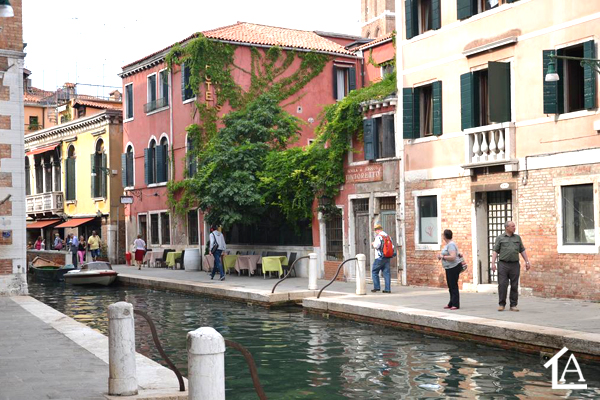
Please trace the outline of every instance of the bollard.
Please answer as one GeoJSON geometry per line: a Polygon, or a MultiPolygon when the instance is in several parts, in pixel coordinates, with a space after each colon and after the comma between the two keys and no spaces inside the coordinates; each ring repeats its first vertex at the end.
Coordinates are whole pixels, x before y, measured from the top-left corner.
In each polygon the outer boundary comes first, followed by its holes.
{"type": "Polygon", "coordinates": [[[224,362],[225,342],[221,334],[211,327],[203,327],[187,333],[188,369],[188,400],[225,400],[225,366],[224,362]]]}
{"type": "Polygon", "coordinates": [[[134,327],[133,308],[132,304],[125,302],[118,302],[108,306],[109,328],[109,395],[128,396],[138,394],[138,388],[136,374],[135,328],[134,327]]]}
{"type": "Polygon", "coordinates": [[[309,256],[308,279],[308,290],[316,290],[318,289],[317,280],[318,271],[317,264],[317,254],[315,253],[310,253],[309,256]]]}
{"type": "Polygon", "coordinates": [[[366,256],[363,254],[357,254],[356,256],[357,260],[356,265],[356,295],[366,295],[366,256]]]}

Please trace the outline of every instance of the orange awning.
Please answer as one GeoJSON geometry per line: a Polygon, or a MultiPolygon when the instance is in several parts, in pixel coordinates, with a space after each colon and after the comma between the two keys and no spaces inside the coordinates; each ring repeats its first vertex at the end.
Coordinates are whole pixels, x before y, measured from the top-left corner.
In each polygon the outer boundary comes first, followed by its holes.
{"type": "Polygon", "coordinates": [[[52,219],[50,220],[42,220],[36,221],[31,223],[26,226],[27,229],[38,229],[43,228],[56,223],[60,222],[60,219],[52,219]]]}
{"type": "Polygon", "coordinates": [[[91,221],[95,219],[95,218],[91,217],[93,218],[73,218],[55,227],[58,228],[70,228],[77,227],[81,225],[91,221]]]}
{"type": "Polygon", "coordinates": [[[30,151],[25,154],[27,155],[39,154],[54,150],[58,145],[59,144],[55,144],[53,145],[47,146],[33,150],[30,151]]]}

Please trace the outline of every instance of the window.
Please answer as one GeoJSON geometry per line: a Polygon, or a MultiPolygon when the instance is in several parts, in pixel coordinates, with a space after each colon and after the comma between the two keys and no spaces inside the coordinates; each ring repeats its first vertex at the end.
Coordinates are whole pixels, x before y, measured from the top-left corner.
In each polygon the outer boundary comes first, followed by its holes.
{"type": "Polygon", "coordinates": [[[52,192],[53,178],[52,180],[53,174],[52,170],[53,168],[53,158],[50,152],[46,152],[43,156],[44,156],[44,188],[45,192],[52,192]]]}
{"type": "Polygon", "coordinates": [[[437,196],[433,195],[434,196],[423,196],[417,198],[418,218],[418,243],[423,244],[439,244],[438,219],[437,196]]]}
{"type": "Polygon", "coordinates": [[[595,244],[595,227],[594,212],[593,189],[593,184],[585,184],[583,185],[564,186],[561,188],[562,194],[562,207],[563,245],[591,245],[595,244]]]}
{"type": "Polygon", "coordinates": [[[43,187],[44,176],[43,163],[42,155],[34,155],[35,180],[36,192],[36,194],[41,194],[44,192],[43,187]]]}
{"type": "Polygon", "coordinates": [[[384,63],[381,67],[381,74],[382,78],[385,78],[386,76],[394,74],[395,70],[395,68],[393,62],[386,62],[388,63],[384,63]]]}
{"type": "Polygon", "coordinates": [[[86,107],[84,106],[78,106],[77,109],[77,118],[80,118],[85,116],[86,114],[86,107]]]}
{"type": "Polygon", "coordinates": [[[162,212],[160,213],[161,235],[161,244],[166,245],[167,245],[171,244],[170,235],[170,217],[168,213],[166,212],[162,212]]]}
{"type": "Polygon", "coordinates": [[[75,147],[72,145],[68,147],[67,158],[65,162],[66,166],[66,174],[65,178],[66,184],[66,200],[71,201],[76,200],[76,168],[75,147]]]}
{"type": "Polygon", "coordinates": [[[122,183],[123,187],[135,187],[134,176],[134,153],[132,145],[128,145],[127,148],[126,153],[122,154],[121,163],[122,161],[122,183]]]}
{"type": "Polygon", "coordinates": [[[142,239],[147,243],[148,243],[147,238],[147,227],[148,229],[147,222],[147,215],[143,214],[139,214],[141,215],[138,215],[138,234],[142,234],[142,239]]]}
{"type": "Polygon", "coordinates": [[[159,227],[159,214],[150,214],[150,242],[155,245],[159,245],[160,243],[159,232],[160,232],[159,227]]]}
{"type": "Polygon", "coordinates": [[[148,186],[150,184],[166,182],[168,177],[168,142],[166,137],[163,137],[159,146],[153,138],[150,143],[149,148],[144,149],[145,182],[148,186]]]}
{"type": "Polygon", "coordinates": [[[193,139],[192,137],[188,135],[187,138],[187,169],[188,177],[192,177],[196,174],[197,170],[197,162],[194,152],[193,154],[194,147],[193,143],[193,139]]]}
{"type": "Polygon", "coordinates": [[[129,84],[125,86],[125,119],[131,119],[134,117],[133,106],[134,106],[133,99],[133,84],[129,84]]]}
{"type": "Polygon", "coordinates": [[[413,88],[403,88],[403,139],[414,139],[434,135],[438,136],[442,134],[442,81],[436,81],[428,85],[425,85],[413,88]]]}
{"type": "Polygon", "coordinates": [[[334,64],[333,71],[333,93],[334,99],[338,100],[342,100],[349,92],[356,89],[356,71],[355,67],[349,67],[335,66],[334,64]]]}
{"type": "Polygon", "coordinates": [[[395,148],[395,138],[394,115],[385,115],[381,117],[363,120],[363,135],[365,160],[375,160],[381,158],[395,157],[396,153],[395,148]]]}
{"type": "Polygon", "coordinates": [[[29,123],[28,130],[31,131],[35,131],[39,129],[41,129],[41,127],[39,124],[39,117],[37,116],[30,116],[29,119],[29,123]]]}
{"type": "Polygon", "coordinates": [[[61,159],[60,146],[58,146],[53,153],[52,158],[52,164],[53,186],[53,191],[57,192],[61,191],[61,159]]]}
{"type": "Polygon", "coordinates": [[[152,74],[147,77],[147,99],[148,103],[155,102],[157,98],[157,79],[156,74],[152,74]]]}
{"type": "Polygon", "coordinates": [[[25,168],[26,176],[25,174],[26,182],[26,194],[27,196],[31,195],[31,183],[30,170],[30,166],[29,157],[25,156],[25,168]]]}
{"type": "Polygon", "coordinates": [[[156,155],[156,167],[155,165],[156,173],[156,182],[159,183],[166,182],[168,177],[168,141],[166,137],[161,138],[160,146],[157,148],[156,155]]]}
{"type": "Polygon", "coordinates": [[[477,14],[496,8],[501,5],[507,3],[512,3],[518,0],[457,0],[457,16],[459,20],[465,19],[477,14]]]}
{"type": "Polygon", "coordinates": [[[103,140],[99,139],[96,144],[95,153],[91,155],[91,194],[92,198],[107,198],[107,156],[104,147],[103,140]]]}
{"type": "Polygon", "coordinates": [[[406,38],[408,39],[431,30],[436,30],[441,28],[441,0],[405,0],[405,12],[406,38]]]}
{"type": "Polygon", "coordinates": [[[159,72],[159,82],[160,98],[157,105],[157,108],[166,107],[169,103],[168,98],[169,100],[169,81],[168,70],[165,69],[159,72]]]}
{"type": "Polygon", "coordinates": [[[461,126],[463,130],[471,128],[489,125],[493,123],[499,123],[511,121],[511,110],[512,106],[511,91],[511,80],[510,63],[504,62],[489,62],[486,69],[471,72],[461,75],[460,79],[461,101],[461,126]]]}
{"type": "Polygon", "coordinates": [[[189,66],[183,64],[181,69],[182,79],[182,100],[185,101],[194,98],[194,93],[192,87],[190,86],[190,82],[191,72],[189,66]]]}
{"type": "Polygon", "coordinates": [[[332,215],[327,219],[325,224],[326,230],[326,257],[328,261],[339,261],[343,260],[343,240],[342,217],[341,213],[340,214],[332,215]]]}
{"type": "Polygon", "coordinates": [[[188,245],[195,245],[199,244],[198,216],[198,210],[190,210],[187,215],[188,235],[188,245]]]}
{"type": "MultiPolygon", "coordinates": [[[[559,80],[555,82],[544,82],[543,86],[544,114],[558,114],[596,108],[596,72],[591,65],[581,66],[578,60],[555,59],[555,69],[559,76],[559,80]]],[[[543,76],[545,77],[550,60],[550,54],[561,56],[583,58],[595,58],[595,44],[592,40],[556,51],[549,50],[543,51],[543,76]]]]}

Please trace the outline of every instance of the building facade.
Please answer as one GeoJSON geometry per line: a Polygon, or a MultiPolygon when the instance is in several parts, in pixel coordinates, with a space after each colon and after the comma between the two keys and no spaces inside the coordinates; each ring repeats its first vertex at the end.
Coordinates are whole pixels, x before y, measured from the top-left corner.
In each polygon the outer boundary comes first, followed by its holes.
{"type": "Polygon", "coordinates": [[[443,229],[452,229],[456,243],[470,264],[469,271],[461,275],[462,289],[482,291],[495,289],[497,276],[491,267],[491,248],[507,220],[514,220],[532,262],[532,270],[521,273],[521,290],[540,296],[600,300],[600,200],[598,196],[600,148],[597,71],[576,61],[559,58],[554,61],[559,77],[557,82],[544,81],[553,55],[596,59],[600,31],[600,3],[557,0],[444,1],[406,0],[399,11],[405,26],[398,33],[399,86],[403,87],[398,106],[398,120],[402,125],[401,196],[404,207],[405,247],[407,283],[415,285],[445,286],[444,272],[435,258],[442,245],[443,229]]]}
{"type": "Polygon", "coordinates": [[[396,6],[394,0],[361,0],[361,37],[374,39],[391,34],[396,29],[395,12],[396,6]]]}

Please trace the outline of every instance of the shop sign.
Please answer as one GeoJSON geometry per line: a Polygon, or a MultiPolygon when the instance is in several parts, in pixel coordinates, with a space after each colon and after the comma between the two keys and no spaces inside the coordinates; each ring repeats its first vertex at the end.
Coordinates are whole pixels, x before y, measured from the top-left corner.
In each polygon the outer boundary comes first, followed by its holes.
{"type": "Polygon", "coordinates": [[[383,180],[383,168],[382,164],[370,164],[368,165],[363,165],[354,167],[350,167],[346,169],[345,179],[346,183],[374,182],[383,180]]]}

